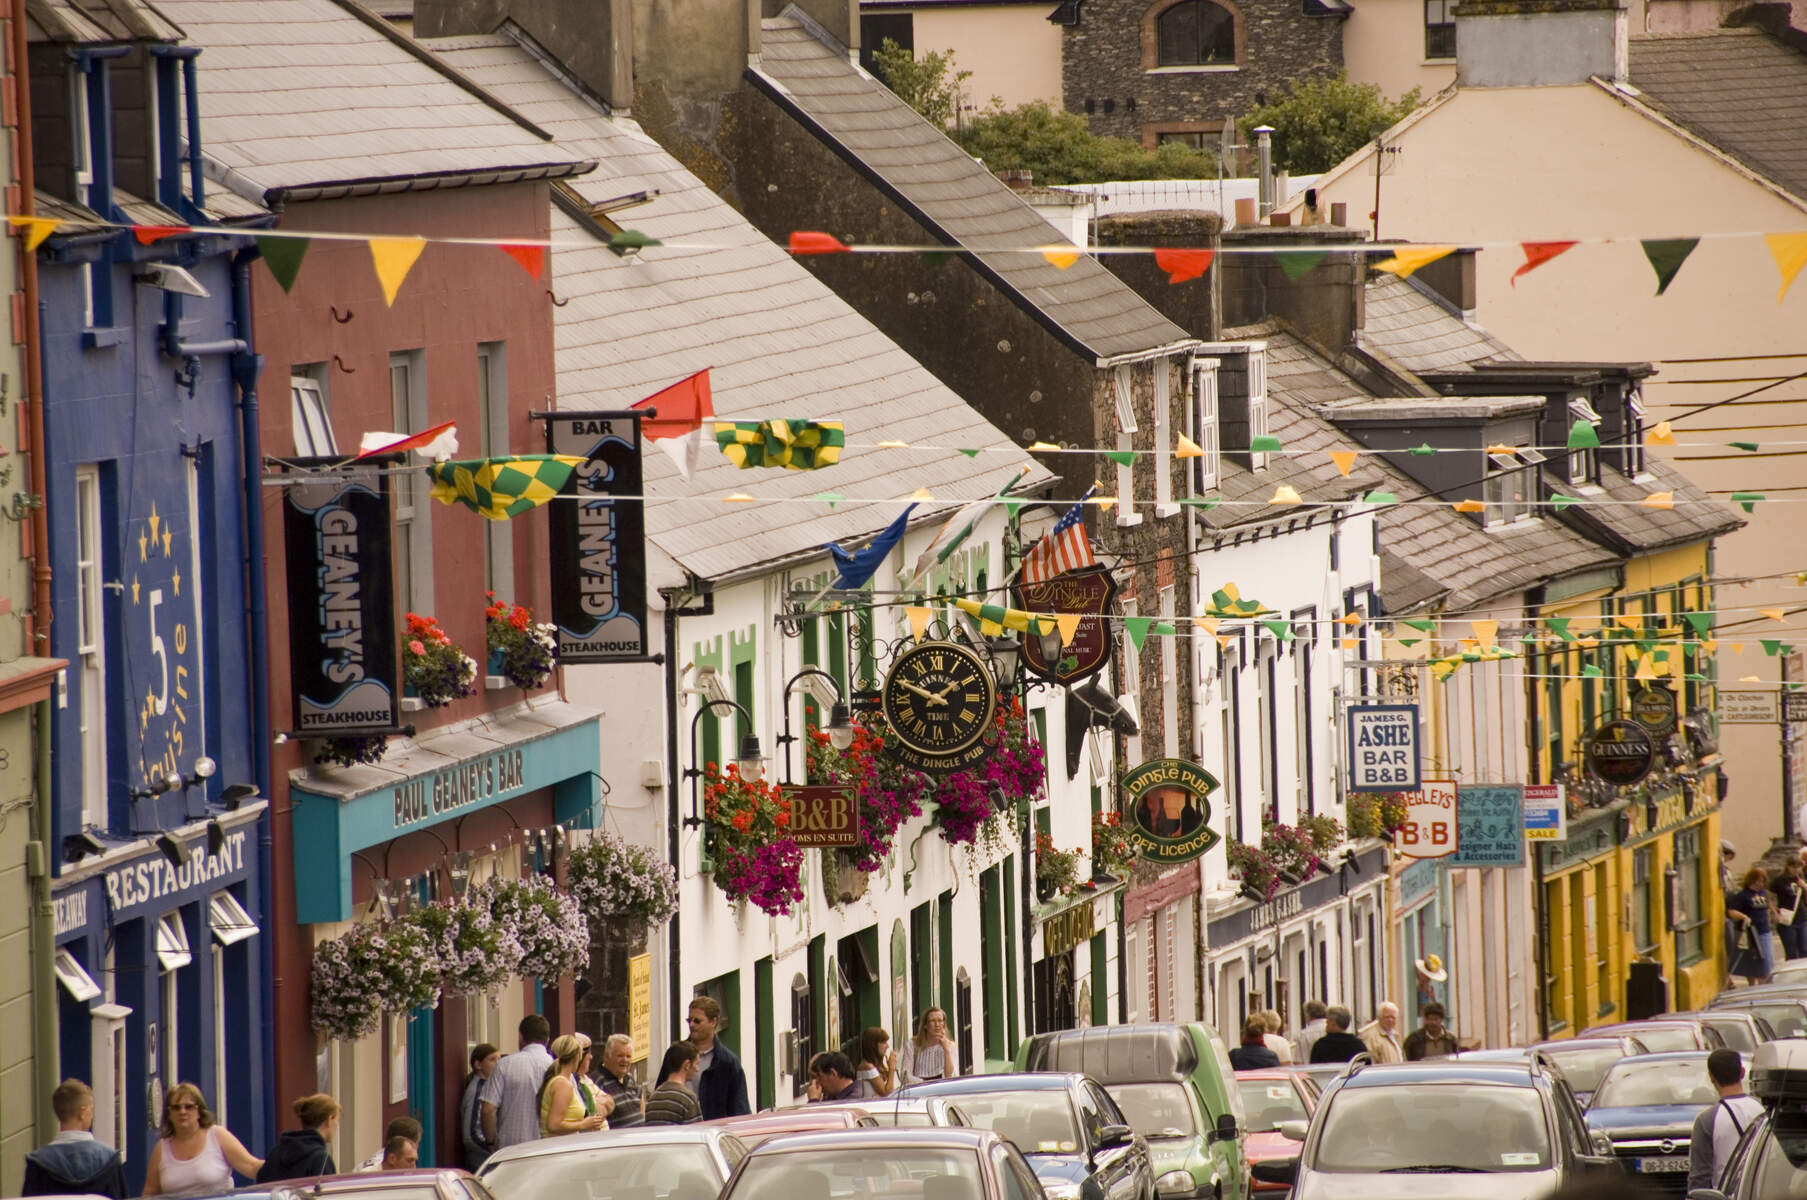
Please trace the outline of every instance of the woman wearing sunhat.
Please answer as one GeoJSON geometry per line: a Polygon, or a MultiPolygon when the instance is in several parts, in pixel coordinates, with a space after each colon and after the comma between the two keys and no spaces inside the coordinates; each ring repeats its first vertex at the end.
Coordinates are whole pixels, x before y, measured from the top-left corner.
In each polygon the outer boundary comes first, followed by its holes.
{"type": "Polygon", "coordinates": [[[1447,982],[1448,975],[1439,955],[1427,954],[1414,962],[1417,975],[1417,1010],[1421,1015],[1428,1005],[1439,1001],[1433,985],[1447,982]]]}

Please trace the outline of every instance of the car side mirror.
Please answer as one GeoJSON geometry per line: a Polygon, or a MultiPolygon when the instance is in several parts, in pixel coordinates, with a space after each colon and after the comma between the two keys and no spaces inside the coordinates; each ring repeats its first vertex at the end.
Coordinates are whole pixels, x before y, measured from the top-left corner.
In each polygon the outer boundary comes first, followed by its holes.
{"type": "Polygon", "coordinates": [[[1104,1124],[1100,1130],[1098,1143],[1100,1148],[1108,1148],[1129,1144],[1134,1137],[1132,1127],[1121,1124],[1104,1124]]]}
{"type": "Polygon", "coordinates": [[[1299,1161],[1297,1156],[1283,1158],[1267,1159],[1254,1163],[1251,1168],[1252,1176],[1257,1182],[1290,1187],[1296,1182],[1299,1161]]]}
{"type": "Polygon", "coordinates": [[[1216,1141],[1235,1141],[1241,1135],[1234,1113],[1222,1113],[1217,1119],[1211,1140],[1216,1141]]]}
{"type": "Polygon", "coordinates": [[[1612,1157],[1614,1153],[1614,1147],[1610,1136],[1599,1130],[1590,1130],[1590,1143],[1594,1156],[1612,1157]]]}
{"type": "Polygon", "coordinates": [[[1294,1119],[1281,1121],[1276,1124],[1276,1131],[1283,1137],[1292,1141],[1302,1142],[1306,1136],[1309,1125],[1307,1121],[1294,1119]]]}

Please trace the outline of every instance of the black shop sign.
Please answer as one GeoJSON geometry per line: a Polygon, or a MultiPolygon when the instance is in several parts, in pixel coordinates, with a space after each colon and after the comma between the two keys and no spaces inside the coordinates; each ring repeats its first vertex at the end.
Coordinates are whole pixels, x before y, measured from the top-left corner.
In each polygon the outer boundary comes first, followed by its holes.
{"type": "Polygon", "coordinates": [[[583,458],[559,497],[552,502],[549,518],[551,613],[557,631],[559,660],[566,665],[644,660],[647,654],[644,509],[640,414],[628,412],[545,412],[549,452],[583,458]]]}
{"type": "Polygon", "coordinates": [[[1643,780],[1654,767],[1657,748],[1650,731],[1640,722],[1620,719],[1609,722],[1599,727],[1587,741],[1585,755],[1587,767],[1601,781],[1614,786],[1632,786],[1643,780]]]}

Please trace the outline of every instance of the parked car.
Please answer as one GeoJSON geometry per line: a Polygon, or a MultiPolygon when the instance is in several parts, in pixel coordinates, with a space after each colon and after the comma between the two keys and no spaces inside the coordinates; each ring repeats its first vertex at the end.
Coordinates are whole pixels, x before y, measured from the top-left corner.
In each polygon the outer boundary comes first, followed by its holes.
{"type": "MultiPolygon", "coordinates": [[[[859,1123],[862,1127],[896,1127],[969,1126],[973,1123],[968,1120],[957,1104],[939,1097],[902,1098],[894,1096],[846,1102],[849,1106],[858,1108],[864,1114],[859,1123]]],[[[826,1102],[811,1107],[818,1108],[835,1107],[835,1102],[826,1102]]]]}
{"type": "Polygon", "coordinates": [[[1807,1046],[1793,1039],[1763,1044],[1752,1057],[1747,1090],[1766,1107],[1747,1127],[1712,1189],[1689,1192],[1691,1200],[1758,1200],[1807,1195],[1807,1108],[1807,1046]]]}
{"type": "Polygon", "coordinates": [[[495,1200],[482,1182],[462,1169],[444,1168],[416,1169],[344,1174],[282,1182],[232,1193],[235,1197],[265,1191],[272,1200],[310,1200],[315,1197],[331,1197],[335,1200],[495,1200]]]}
{"type": "Polygon", "coordinates": [[[1774,1031],[1764,1019],[1749,1010],[1727,1009],[1673,1013],[1674,1017],[1696,1020],[1718,1032],[1725,1046],[1744,1054],[1752,1054],[1760,1043],[1774,1038],[1774,1031]]]}
{"type": "Polygon", "coordinates": [[[1807,984],[1807,958],[1780,960],[1774,964],[1770,980],[1771,984],[1807,984]]]}
{"type": "Polygon", "coordinates": [[[1720,993],[1709,1002],[1710,1010],[1746,1010],[1766,1021],[1778,1038],[1807,1038],[1807,997],[1791,987],[1742,988],[1720,993]]]}
{"type": "Polygon", "coordinates": [[[1699,1021],[1683,1018],[1666,1017],[1591,1027],[1579,1034],[1591,1037],[1614,1036],[1633,1036],[1643,1043],[1649,1053],[1664,1053],[1721,1048],[1724,1040],[1717,1031],[1699,1021]]]}
{"type": "Polygon", "coordinates": [[[747,1155],[747,1147],[730,1126],[697,1124],[641,1127],[573,1134],[523,1143],[496,1151],[483,1165],[477,1178],[500,1200],[539,1200],[543,1197],[574,1196],[589,1200],[715,1200],[730,1172],[747,1155]]]}
{"type": "MultiPolygon", "coordinates": [[[[1298,1154],[1298,1143],[1279,1132],[1281,1122],[1309,1122],[1319,1095],[1317,1084],[1305,1073],[1273,1068],[1237,1071],[1236,1079],[1244,1115],[1244,1155],[1252,1167],[1269,1159],[1293,1157],[1298,1154]]],[[[1258,1193],[1284,1192],[1287,1185],[1256,1180],[1252,1189],[1258,1193]]]]}
{"type": "Polygon", "coordinates": [[[1242,1200],[1247,1188],[1247,1171],[1241,1129],[1240,1092],[1234,1087],[1227,1053],[1217,1034],[1207,1025],[1151,1022],[1039,1034],[1026,1039],[1019,1048],[1015,1064],[1020,1071],[1080,1071],[1102,1084],[1126,1115],[1128,1125],[1147,1140],[1157,1193],[1164,1200],[1242,1200]]]}
{"type": "Polygon", "coordinates": [[[1296,1157],[1263,1161],[1254,1168],[1257,1182],[1291,1184],[1293,1200],[1515,1200],[1540,1196],[1587,1173],[1615,1170],[1604,1143],[1591,1140],[1570,1090],[1536,1058],[1520,1062],[1440,1060],[1386,1065],[1361,1064],[1329,1084],[1307,1129],[1295,1121],[1283,1123],[1280,1130],[1303,1141],[1296,1157]]]}
{"type": "Polygon", "coordinates": [[[781,1135],[751,1150],[726,1185],[720,1200],[859,1200],[908,1194],[921,1200],[1043,1200],[1043,1191],[1030,1164],[1009,1140],[990,1130],[956,1127],[926,1127],[906,1129],[863,1129],[781,1135]]]}
{"type": "Polygon", "coordinates": [[[1147,1141],[1133,1131],[1121,1109],[1098,1082],[1076,1071],[965,1076],[912,1084],[898,1093],[901,1097],[938,1096],[955,1101],[975,1127],[992,1130],[1010,1139],[1025,1156],[1050,1200],[1154,1200],[1154,1176],[1147,1141]]]}
{"type": "Polygon", "coordinates": [[[1682,1195],[1686,1189],[1692,1122],[1701,1109],[1715,1104],[1720,1097],[1706,1070],[1707,1050],[1643,1055],[1620,1060],[1608,1069],[1585,1112],[1588,1127],[1611,1138],[1613,1153],[1624,1168],[1658,1189],[1682,1195]]]}
{"type": "Polygon", "coordinates": [[[1570,1039],[1551,1040],[1534,1044],[1529,1050],[1540,1053],[1556,1065],[1574,1094],[1578,1103],[1585,1108],[1607,1069],[1615,1062],[1625,1057],[1647,1053],[1647,1047],[1635,1037],[1621,1035],[1602,1037],[1586,1036],[1570,1039]]]}
{"type": "Polygon", "coordinates": [[[773,1136],[785,1133],[854,1128],[864,1125],[867,1111],[859,1104],[822,1104],[818,1103],[764,1111],[760,1113],[721,1118],[699,1124],[726,1127],[748,1150],[773,1136]]]}

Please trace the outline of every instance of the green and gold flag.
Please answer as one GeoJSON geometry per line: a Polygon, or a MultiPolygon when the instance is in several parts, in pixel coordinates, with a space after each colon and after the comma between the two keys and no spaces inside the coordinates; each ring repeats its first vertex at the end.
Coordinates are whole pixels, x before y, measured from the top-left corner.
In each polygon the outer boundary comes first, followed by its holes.
{"type": "Polygon", "coordinates": [[[434,484],[432,497],[444,504],[462,503],[490,520],[507,520],[548,502],[565,487],[574,469],[585,461],[582,457],[545,454],[443,462],[426,468],[434,484]]]}
{"type": "Polygon", "coordinates": [[[725,456],[739,468],[778,467],[794,470],[811,470],[838,462],[846,440],[842,422],[788,419],[770,419],[762,421],[714,422],[715,438],[725,456]]]}

